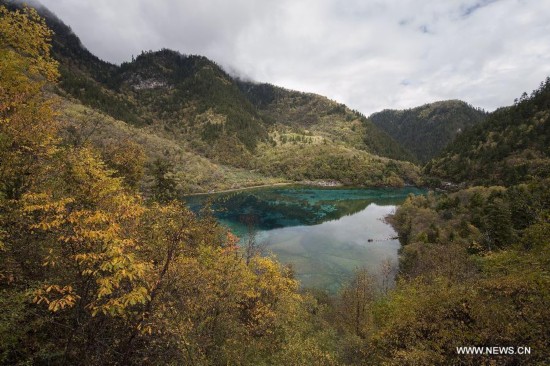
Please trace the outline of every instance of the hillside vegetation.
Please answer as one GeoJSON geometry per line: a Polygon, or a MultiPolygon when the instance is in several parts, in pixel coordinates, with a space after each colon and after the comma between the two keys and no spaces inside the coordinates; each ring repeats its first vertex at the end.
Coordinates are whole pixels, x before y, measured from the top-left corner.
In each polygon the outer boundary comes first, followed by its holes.
{"type": "Polygon", "coordinates": [[[550,212],[550,182],[546,180],[507,187],[474,187],[454,193],[424,197],[411,197],[398,209],[392,220],[403,245],[400,263],[400,280],[394,291],[374,308],[372,321],[377,329],[365,345],[364,353],[375,355],[377,362],[398,365],[458,364],[469,365],[489,364],[508,365],[544,364],[550,357],[550,334],[547,329],[550,324],[550,240],[550,226],[548,219],[550,212]],[[532,347],[529,355],[510,354],[466,356],[457,354],[456,348],[464,345],[514,347],[523,346],[532,347]]]}
{"type": "Polygon", "coordinates": [[[93,145],[110,168],[117,171],[117,175],[125,179],[126,183],[139,188],[143,192],[151,194],[156,180],[161,177],[172,184],[172,195],[223,190],[235,188],[284,182],[284,178],[272,178],[270,174],[265,175],[245,169],[216,163],[198,154],[188,146],[184,140],[174,140],[161,133],[153,131],[150,127],[139,128],[106,115],[98,111],[66,99],[62,99],[58,107],[60,115],[60,134],[66,144],[74,146],[93,145]]]}
{"type": "Polygon", "coordinates": [[[425,163],[440,154],[446,146],[465,130],[484,121],[487,115],[484,111],[475,108],[462,101],[453,100],[432,103],[406,110],[386,110],[370,115],[368,120],[392,137],[410,152],[420,163],[425,163]]]}
{"type": "Polygon", "coordinates": [[[425,172],[430,175],[455,182],[461,182],[466,181],[472,184],[516,184],[550,176],[550,80],[548,77],[541,85],[528,96],[526,92],[513,106],[502,108],[490,114],[485,122],[477,125],[461,134],[453,143],[449,145],[443,154],[426,165],[425,172]]]}
{"type": "MultiPolygon", "coordinates": [[[[186,145],[192,141],[176,139],[167,121],[141,119],[134,123],[106,116],[109,106],[100,110],[52,95],[61,72],[50,52],[51,31],[34,10],[10,11],[0,7],[0,365],[348,365],[491,365],[546,364],[550,358],[550,183],[545,164],[548,143],[548,80],[530,97],[525,95],[515,106],[495,112],[480,128],[480,140],[465,132],[440,160],[428,167],[444,177],[460,177],[447,160],[448,154],[471,159],[464,175],[472,185],[478,178],[469,175],[478,162],[492,161],[482,179],[502,179],[504,186],[473,187],[455,192],[409,197],[391,219],[403,245],[397,281],[393,287],[391,265],[383,262],[379,269],[358,269],[353,279],[334,298],[318,290],[300,290],[292,269],[237,245],[238,239],[215,221],[207,207],[196,215],[175,198],[178,170],[189,164],[190,173],[208,172],[199,180],[181,184],[215,186],[218,174],[238,174],[244,171],[215,164],[186,145]],[[542,161],[520,160],[532,174],[518,179],[526,183],[510,184],[508,156],[522,157],[523,149],[542,156],[542,161]],[[530,354],[458,355],[456,346],[530,347],[530,354]],[[511,148],[501,154],[497,144],[478,143],[487,136],[511,143],[511,148]],[[379,270],[382,280],[377,282],[371,272],[379,270]]],[[[252,150],[235,134],[223,135],[253,157],[249,162],[299,180],[329,174],[335,179],[393,185],[416,179],[414,166],[347,145],[341,138],[329,141],[321,130],[297,132],[295,126],[266,124],[266,139],[258,139],[252,150]]],[[[153,102],[142,104],[124,104],[139,117],[156,115],[153,102]]],[[[122,89],[137,85],[128,76],[116,81],[122,89]]],[[[100,91],[110,98],[118,94],[101,86],[100,91]]],[[[258,112],[250,121],[267,118],[258,112]]]]}
{"type": "MultiPolygon", "coordinates": [[[[185,55],[169,50],[147,51],[119,66],[102,61],[85,49],[76,35],[61,20],[41,6],[39,10],[54,33],[52,40],[52,55],[59,63],[60,81],[55,91],[74,105],[81,104],[93,110],[93,114],[112,118],[127,125],[136,133],[165,141],[171,152],[162,157],[173,169],[178,181],[174,183],[180,193],[206,191],[223,187],[236,175],[247,175],[232,182],[232,186],[243,186],[284,180],[309,179],[342,179],[342,183],[364,186],[418,184],[419,171],[418,167],[395,160],[412,160],[411,156],[391,138],[359,114],[342,105],[321,96],[291,91],[263,84],[244,83],[235,79],[215,63],[203,56],[185,55]],[[313,154],[312,146],[318,146],[319,141],[325,145],[319,151],[327,156],[298,160],[296,146],[302,146],[304,154],[313,154]],[[271,164],[276,156],[290,162],[285,170],[271,164]],[[280,96],[269,102],[258,89],[270,88],[272,93],[280,96]],[[319,161],[332,169],[316,170],[319,161]],[[345,169],[357,170],[353,176],[341,172],[345,169]],[[189,158],[189,168],[182,162],[189,158]],[[385,171],[392,172],[391,176],[383,176],[385,171]],[[216,170],[229,176],[214,174],[216,170]],[[175,152],[175,146],[185,153],[175,152]]],[[[149,143],[138,144],[148,161],[153,157],[158,158],[159,151],[149,143]]],[[[144,180],[139,184],[146,189],[149,170],[145,170],[144,180]]],[[[73,132],[82,127],[80,123],[72,123],[73,132]]],[[[7,2],[12,9],[19,7],[14,2],[7,2]]],[[[105,144],[96,144],[101,150],[105,144]]]]}
{"type": "MultiPolygon", "coordinates": [[[[10,12],[0,5],[0,167],[0,365],[102,365],[191,364],[195,365],[260,364],[288,364],[299,358],[300,363],[326,365],[335,364],[328,346],[332,335],[314,315],[318,306],[314,298],[297,293],[298,284],[291,272],[272,259],[256,255],[245,260],[236,246],[238,239],[215,222],[206,210],[198,217],[181,203],[166,196],[167,181],[158,176],[155,193],[148,201],[133,187],[135,174],[139,169],[140,154],[132,150],[110,156],[112,166],[118,164],[119,170],[110,169],[98,150],[84,139],[71,144],[60,138],[60,123],[53,108],[57,102],[43,90],[55,83],[58,76],[57,63],[49,56],[50,31],[34,11],[10,12]]],[[[113,131],[117,122],[108,121],[113,131]]]]}
{"type": "Polygon", "coordinates": [[[492,365],[545,364],[550,357],[550,311],[550,223],[550,177],[548,169],[548,119],[550,78],[530,95],[524,94],[514,106],[500,109],[489,115],[487,121],[465,130],[446,150],[441,156],[428,163],[426,170],[443,178],[463,183],[471,187],[451,193],[443,192],[408,198],[390,219],[397,231],[402,245],[397,286],[388,295],[362,304],[370,304],[357,333],[362,340],[358,343],[359,353],[355,361],[368,360],[374,364],[401,365],[492,365]],[[463,345],[513,347],[514,353],[507,351],[499,354],[459,355],[457,349],[463,345]],[[530,348],[529,354],[518,354],[519,345],[530,348]]]}
{"type": "Polygon", "coordinates": [[[246,96],[258,109],[260,114],[273,125],[275,130],[292,131],[299,134],[305,131],[333,142],[377,155],[399,160],[412,160],[413,158],[408,152],[389,136],[366,119],[364,115],[341,104],[319,95],[289,90],[269,84],[248,82],[238,80],[238,85],[246,96]]]}

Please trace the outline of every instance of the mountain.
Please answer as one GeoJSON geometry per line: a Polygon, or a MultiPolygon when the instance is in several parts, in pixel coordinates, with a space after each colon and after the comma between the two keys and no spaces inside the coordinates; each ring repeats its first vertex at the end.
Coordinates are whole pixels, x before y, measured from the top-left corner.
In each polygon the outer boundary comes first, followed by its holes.
{"type": "MultiPolygon", "coordinates": [[[[350,184],[397,185],[414,180],[418,170],[412,163],[372,154],[367,124],[361,118],[346,120],[354,112],[325,98],[293,92],[280,97],[281,106],[266,98],[262,91],[284,93],[268,86],[251,93],[204,58],[164,51],[146,53],[130,63],[114,67],[83,52],[58,57],[64,66],[63,83],[72,74],[82,82],[83,88],[55,87],[56,63],[49,54],[49,31],[34,13],[11,13],[0,5],[0,264],[0,365],[136,365],[141,364],[238,365],[478,365],[543,365],[550,359],[550,306],[550,223],[549,132],[550,78],[530,95],[524,94],[514,106],[495,111],[485,122],[465,130],[426,170],[441,177],[501,184],[530,181],[512,186],[471,187],[455,192],[409,196],[387,219],[394,227],[401,243],[398,269],[391,260],[357,266],[354,276],[334,297],[323,290],[301,288],[293,265],[284,265],[271,255],[263,255],[253,215],[238,215],[247,233],[242,242],[212,216],[209,203],[198,216],[172,194],[174,189],[205,190],[228,184],[331,177],[350,184]],[[228,157],[215,155],[216,142],[232,150],[232,165],[215,162],[228,157]],[[242,136],[232,129],[241,122],[252,136],[242,136]],[[207,124],[215,124],[215,137],[204,133],[207,124]],[[303,99],[303,108],[295,114],[298,103],[287,98],[303,99]],[[234,113],[241,117],[233,124],[226,119],[234,113]],[[238,169],[239,162],[252,168],[238,169]]],[[[312,200],[330,218],[342,204],[353,213],[361,202],[332,204],[302,194],[295,203],[305,208],[312,200]]],[[[332,257],[331,272],[359,261],[343,258],[316,245],[319,254],[332,257]]],[[[294,205],[283,204],[269,219],[293,220],[294,205]]],[[[280,244],[299,250],[292,252],[300,264],[299,249],[309,243],[287,236],[280,244]]],[[[381,238],[364,243],[374,251],[389,244],[381,238]]],[[[342,245],[351,254],[361,242],[352,238],[342,245]]],[[[353,229],[371,231],[366,222],[353,229]]]]}
{"type": "MultiPolygon", "coordinates": [[[[35,6],[54,32],[52,53],[59,62],[61,77],[56,92],[66,101],[66,105],[84,105],[102,119],[111,117],[141,131],[176,144],[189,156],[196,156],[195,162],[208,160],[210,167],[217,166],[224,170],[243,169],[251,173],[245,176],[260,176],[259,182],[278,180],[337,180],[345,184],[362,185],[397,185],[418,183],[420,169],[408,162],[415,159],[394,140],[359,113],[325,97],[285,89],[274,86],[240,81],[230,75],[217,64],[203,56],[182,54],[171,50],[147,51],[118,66],[101,60],[87,50],[69,27],[43,6],[35,6]]],[[[175,167],[179,176],[195,175],[197,170],[189,170],[172,154],[162,157],[175,167]]],[[[158,148],[150,150],[151,144],[143,144],[148,165],[159,158],[158,148]]],[[[220,187],[214,182],[209,181],[183,190],[203,190],[207,187],[220,187]]],[[[85,123],[74,121],[70,124],[73,131],[85,123]]],[[[90,139],[99,149],[105,146],[97,139],[90,139]]],[[[20,7],[19,2],[7,1],[10,8],[20,7]]],[[[204,173],[212,179],[223,179],[217,174],[204,173]]],[[[72,118],[84,118],[80,112],[72,118]]]]}
{"type": "Polygon", "coordinates": [[[384,110],[369,116],[369,121],[387,133],[413,154],[418,161],[425,163],[442,152],[445,147],[459,134],[466,129],[483,121],[488,116],[485,112],[459,100],[448,100],[423,105],[415,108],[403,110],[384,110]]]}
{"type": "Polygon", "coordinates": [[[259,111],[262,116],[272,124],[278,124],[281,129],[307,130],[324,138],[334,140],[364,151],[398,160],[414,160],[413,156],[387,134],[377,127],[359,112],[350,109],[344,105],[317,94],[300,92],[279,87],[266,83],[257,83],[237,80],[239,87],[250,101],[259,111]]]}
{"type": "Polygon", "coordinates": [[[467,130],[456,138],[446,149],[442,155],[429,162],[425,168],[425,173],[443,179],[458,182],[468,182],[472,184],[487,184],[510,185],[550,176],[550,77],[537,89],[533,91],[529,97],[525,92],[513,106],[501,108],[490,114],[485,122],[479,124],[467,130]]]}

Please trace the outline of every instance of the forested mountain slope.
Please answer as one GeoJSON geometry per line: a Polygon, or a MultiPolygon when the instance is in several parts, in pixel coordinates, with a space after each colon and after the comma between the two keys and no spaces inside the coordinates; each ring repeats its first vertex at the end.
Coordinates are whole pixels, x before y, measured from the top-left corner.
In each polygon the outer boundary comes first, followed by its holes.
{"type": "MultiPolygon", "coordinates": [[[[55,109],[59,99],[49,92],[59,76],[56,61],[51,57],[49,42],[52,33],[34,11],[10,12],[0,5],[0,365],[147,365],[170,364],[199,365],[229,365],[289,364],[298,357],[306,364],[333,365],[331,352],[316,342],[331,344],[331,336],[315,339],[312,335],[324,331],[312,321],[309,306],[318,307],[313,299],[297,292],[298,284],[291,271],[272,259],[255,255],[244,261],[237,247],[238,239],[206,212],[196,216],[181,202],[160,194],[145,198],[135,187],[131,167],[139,167],[139,155],[132,149],[121,154],[128,164],[118,164],[118,170],[108,166],[94,145],[63,136],[63,123],[55,109]]],[[[158,179],[159,187],[166,183],[158,179]]]]}
{"type": "MultiPolygon", "coordinates": [[[[529,182],[510,186],[505,174],[501,180],[506,186],[474,187],[450,193],[410,196],[391,219],[402,244],[398,281],[392,286],[390,278],[393,269],[383,264],[379,270],[387,281],[376,281],[371,268],[360,270],[335,298],[317,290],[300,290],[292,269],[257,253],[245,257],[238,247],[238,239],[204,210],[197,216],[169,193],[176,183],[166,164],[193,165],[193,174],[209,163],[212,175],[220,174],[218,165],[188,149],[187,141],[178,140],[162,121],[144,119],[133,125],[52,93],[58,78],[58,63],[50,56],[50,32],[34,11],[12,12],[0,7],[0,365],[329,365],[545,365],[550,358],[550,180],[547,176],[549,80],[530,96],[524,95],[515,106],[495,112],[479,130],[480,137],[464,134],[464,143],[447,151],[485,165],[491,179],[510,166],[509,157],[528,151],[543,158],[518,160],[530,171],[529,182]],[[144,195],[139,188],[145,156],[153,160],[151,195],[144,195]],[[459,355],[456,348],[467,346],[495,347],[499,352],[459,355]],[[484,157],[499,146],[492,138],[513,143],[507,153],[484,157]],[[518,347],[527,347],[529,352],[520,353],[518,347]]],[[[400,183],[411,163],[380,157],[319,135],[268,128],[268,139],[257,142],[251,163],[288,170],[282,173],[303,176],[332,173],[354,182],[400,183]]],[[[142,83],[124,74],[110,90],[132,88],[142,83]]],[[[172,52],[165,58],[155,56],[152,69],[172,63],[172,52]]],[[[166,70],[161,69],[144,86],[157,86],[166,70]]],[[[438,166],[444,174],[451,166],[445,155],[438,166]]],[[[155,116],[152,103],[136,106],[155,116]]],[[[204,187],[206,181],[191,182],[204,187]]]]}
{"type": "MultiPolygon", "coordinates": [[[[310,179],[340,180],[347,184],[360,185],[395,185],[419,183],[419,170],[412,164],[396,160],[414,160],[411,156],[394,140],[359,114],[340,104],[321,96],[297,92],[263,84],[246,83],[235,79],[214,62],[202,56],[185,55],[170,50],[148,51],[119,66],[102,61],[89,52],[70,28],[45,8],[37,7],[54,32],[52,54],[59,61],[61,77],[57,92],[62,96],[94,109],[98,112],[178,144],[187,152],[207,159],[213,164],[259,172],[264,176],[293,180],[310,179]],[[285,161],[289,164],[283,168],[278,161],[285,161]]],[[[20,7],[19,3],[8,1],[10,8],[20,7]]],[[[186,191],[197,189],[198,185],[185,187],[186,191]]],[[[179,176],[192,173],[184,168],[179,176]]],[[[149,156],[154,153],[144,151],[149,156]]]]}
{"type": "Polygon", "coordinates": [[[363,345],[365,354],[374,355],[373,364],[405,365],[474,365],[487,364],[510,365],[536,365],[546,363],[550,356],[550,335],[548,331],[550,320],[550,275],[550,225],[547,218],[550,213],[550,181],[546,179],[512,186],[472,187],[448,194],[409,197],[391,220],[398,232],[402,246],[400,260],[400,280],[394,291],[374,309],[375,332],[363,345]],[[472,355],[459,355],[456,348],[464,345],[512,346],[516,353],[472,355]],[[530,354],[519,354],[516,347],[521,344],[529,348],[530,354]]]}
{"type": "Polygon", "coordinates": [[[281,130],[292,130],[296,132],[305,130],[327,139],[378,155],[400,160],[414,160],[411,154],[393,139],[366,119],[364,115],[341,104],[322,96],[311,93],[306,93],[290,90],[265,83],[257,83],[238,80],[239,87],[266,120],[273,124],[281,130]]]}
{"type": "Polygon", "coordinates": [[[550,77],[529,96],[525,93],[513,106],[499,109],[488,116],[487,120],[466,130],[451,143],[442,155],[429,162],[425,168],[426,172],[440,178],[460,182],[469,187],[450,193],[430,194],[425,197],[409,197],[391,219],[403,246],[400,257],[400,281],[395,290],[383,304],[380,326],[370,345],[379,356],[379,363],[398,364],[543,364],[548,361],[550,337],[546,330],[550,317],[548,310],[550,302],[549,284],[550,212],[549,158],[550,136],[550,77]],[[529,344],[529,353],[458,355],[457,348],[465,344],[503,345],[529,344]],[[390,334],[400,334],[402,338],[391,338],[390,334]]]}
{"type": "Polygon", "coordinates": [[[456,138],[454,142],[449,145],[443,154],[426,165],[425,172],[430,175],[455,182],[468,182],[472,184],[499,184],[508,185],[530,181],[537,178],[546,178],[550,176],[550,78],[547,78],[538,89],[533,91],[529,97],[526,93],[512,106],[501,108],[490,114],[486,121],[467,130],[456,138]]]}
{"type": "Polygon", "coordinates": [[[428,104],[415,108],[403,110],[386,110],[370,115],[368,120],[390,135],[412,153],[418,161],[425,163],[436,156],[464,130],[481,122],[485,119],[487,114],[481,110],[475,108],[464,102],[457,100],[447,100],[428,104]]]}

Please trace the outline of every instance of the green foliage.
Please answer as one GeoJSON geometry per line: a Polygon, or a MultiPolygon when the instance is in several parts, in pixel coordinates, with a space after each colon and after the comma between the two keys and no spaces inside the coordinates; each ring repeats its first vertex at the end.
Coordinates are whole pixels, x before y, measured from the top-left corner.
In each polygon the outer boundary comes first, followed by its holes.
{"type": "Polygon", "coordinates": [[[446,149],[442,155],[428,164],[425,169],[426,174],[457,182],[468,182],[474,184],[493,184],[512,185],[540,178],[547,178],[550,174],[550,133],[549,129],[550,107],[550,77],[538,87],[530,96],[525,95],[511,107],[502,108],[490,114],[486,121],[465,131],[446,149]]]}
{"type": "Polygon", "coordinates": [[[153,199],[159,202],[167,202],[176,198],[176,183],[173,177],[173,167],[167,160],[157,159],[152,164],[150,168],[152,177],[154,181],[151,190],[153,195],[153,199]]]}
{"type": "Polygon", "coordinates": [[[253,105],[257,108],[264,119],[272,124],[278,124],[292,129],[296,132],[306,129],[312,133],[339,142],[346,146],[366,151],[372,154],[399,160],[412,160],[412,156],[389,136],[368,120],[359,112],[350,110],[344,105],[315,94],[305,93],[289,90],[269,84],[261,83],[260,84],[240,80],[236,83],[253,105]]]}
{"type": "Polygon", "coordinates": [[[88,76],[80,72],[69,67],[61,67],[61,82],[59,85],[66,93],[82,102],[83,104],[99,110],[115,118],[125,121],[134,125],[143,125],[147,122],[138,116],[134,105],[130,102],[103,87],[88,76]]]}
{"type": "Polygon", "coordinates": [[[276,148],[268,147],[259,147],[259,155],[256,164],[258,170],[267,174],[280,175],[292,180],[317,180],[328,179],[337,181],[346,185],[365,186],[390,186],[399,187],[405,184],[418,184],[420,180],[417,167],[411,163],[380,158],[360,150],[346,148],[335,144],[320,144],[299,143],[295,144],[285,144],[276,148]]]}
{"type": "Polygon", "coordinates": [[[416,163],[415,157],[410,153],[406,147],[395,139],[390,135],[373,124],[372,122],[361,115],[360,121],[362,122],[362,126],[364,130],[362,139],[367,151],[381,156],[385,156],[393,159],[410,161],[416,163]]]}
{"type": "Polygon", "coordinates": [[[169,200],[174,183],[170,178],[170,164],[159,159],[152,167],[155,197],[160,201],[147,204],[127,185],[140,179],[140,151],[136,146],[116,147],[105,155],[109,160],[109,166],[77,130],[63,144],[58,137],[52,108],[42,91],[44,71],[54,80],[55,64],[50,62],[47,44],[49,32],[34,12],[10,13],[0,6],[0,39],[14,43],[1,45],[2,66],[14,73],[20,84],[10,84],[11,73],[2,73],[2,91],[11,108],[2,111],[1,134],[25,147],[22,152],[5,145],[1,150],[3,183],[16,174],[19,167],[32,167],[14,195],[10,185],[3,185],[0,201],[0,364],[94,365],[175,364],[213,365],[240,364],[270,364],[300,360],[306,363],[333,365],[334,335],[312,320],[311,308],[317,308],[315,301],[296,292],[298,285],[291,272],[273,259],[253,255],[245,261],[237,246],[238,239],[216,223],[207,213],[197,217],[181,203],[169,200]],[[42,77],[33,79],[21,65],[36,62],[32,56],[33,46],[45,53],[33,69],[42,77]],[[10,39],[14,28],[22,33],[10,39]],[[16,160],[5,159],[11,154],[18,156],[16,160]],[[28,134],[21,124],[35,134],[28,134]]]}
{"type": "Polygon", "coordinates": [[[369,120],[396,140],[412,153],[418,161],[425,163],[441,153],[447,145],[453,141],[461,132],[484,121],[488,114],[463,102],[455,100],[437,102],[406,110],[385,110],[370,116],[369,120]]]}
{"type": "Polygon", "coordinates": [[[383,297],[374,289],[364,292],[365,274],[361,273],[350,283],[341,296],[345,317],[354,319],[351,327],[339,319],[336,324],[344,331],[346,342],[351,347],[341,346],[339,356],[348,364],[426,365],[531,364],[544,364],[548,358],[550,339],[547,329],[550,314],[548,306],[550,299],[548,270],[550,249],[548,217],[550,213],[548,180],[508,188],[498,187],[475,187],[450,194],[409,197],[391,219],[404,245],[401,252],[400,271],[396,287],[383,297]],[[520,346],[531,347],[531,355],[458,355],[456,348],[466,346],[488,346],[515,347],[520,346]]]}
{"type": "Polygon", "coordinates": [[[196,56],[185,56],[169,50],[163,50],[158,52],[145,53],[137,57],[133,63],[124,63],[119,71],[122,91],[133,94],[140,101],[140,105],[145,106],[153,113],[164,112],[160,117],[169,123],[178,123],[181,118],[182,107],[187,108],[188,118],[195,120],[206,111],[211,110],[216,114],[225,116],[224,123],[219,125],[220,129],[219,133],[215,134],[202,130],[203,138],[210,142],[219,138],[224,135],[235,135],[247,149],[253,150],[258,141],[265,139],[266,135],[265,129],[256,111],[252,106],[243,96],[231,78],[217,65],[204,57],[196,56]],[[166,87],[173,90],[169,93],[165,93],[166,87]],[[160,89],[153,86],[159,85],[160,89]]]}
{"type": "MultiPolygon", "coordinates": [[[[162,134],[139,128],[117,120],[78,104],[64,100],[61,110],[62,121],[60,131],[64,144],[75,146],[91,145],[100,152],[102,158],[110,168],[116,170],[116,175],[122,177],[133,187],[139,187],[147,196],[151,196],[155,180],[151,168],[156,160],[164,160],[173,167],[170,176],[175,182],[176,195],[194,192],[203,192],[283,182],[283,178],[272,178],[245,169],[217,164],[193,151],[184,141],[176,141],[162,134]]],[[[230,147],[219,144],[221,152],[232,159],[230,147]]],[[[235,157],[235,164],[240,159],[235,157]]]]}

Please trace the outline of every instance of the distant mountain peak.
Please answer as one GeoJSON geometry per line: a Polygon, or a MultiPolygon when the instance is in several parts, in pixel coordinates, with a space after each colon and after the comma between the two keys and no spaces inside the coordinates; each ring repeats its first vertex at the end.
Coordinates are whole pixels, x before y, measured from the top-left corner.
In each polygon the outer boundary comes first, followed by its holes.
{"type": "Polygon", "coordinates": [[[537,178],[548,178],[550,174],[550,152],[548,148],[550,144],[550,78],[548,78],[529,97],[525,92],[520,99],[512,106],[500,108],[488,115],[486,120],[462,132],[445,150],[441,155],[435,158],[427,164],[425,169],[426,173],[440,178],[457,182],[466,182],[480,184],[489,184],[510,185],[528,181],[537,178]]]}
{"type": "Polygon", "coordinates": [[[415,155],[419,161],[426,162],[440,153],[456,136],[459,132],[484,120],[486,116],[485,112],[463,101],[454,99],[428,103],[418,107],[402,110],[394,110],[388,109],[372,114],[369,118],[375,125],[382,129],[415,155]]]}

